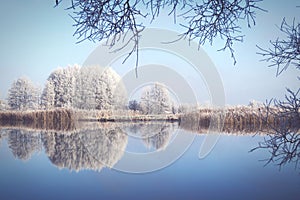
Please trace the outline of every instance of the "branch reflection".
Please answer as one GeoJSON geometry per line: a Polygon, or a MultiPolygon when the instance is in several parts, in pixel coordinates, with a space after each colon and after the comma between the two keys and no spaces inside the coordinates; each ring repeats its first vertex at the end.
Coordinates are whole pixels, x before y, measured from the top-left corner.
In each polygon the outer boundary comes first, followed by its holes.
{"type": "Polygon", "coordinates": [[[257,147],[251,150],[252,151],[259,149],[267,149],[270,153],[269,158],[265,159],[266,164],[273,163],[279,166],[279,169],[288,164],[294,164],[295,168],[300,170],[300,168],[298,164],[300,159],[300,96],[300,89],[296,92],[287,89],[288,93],[285,97],[285,101],[275,100],[271,100],[266,106],[266,117],[265,121],[269,121],[270,117],[275,123],[268,123],[269,130],[264,140],[265,141],[259,143],[257,147]]]}

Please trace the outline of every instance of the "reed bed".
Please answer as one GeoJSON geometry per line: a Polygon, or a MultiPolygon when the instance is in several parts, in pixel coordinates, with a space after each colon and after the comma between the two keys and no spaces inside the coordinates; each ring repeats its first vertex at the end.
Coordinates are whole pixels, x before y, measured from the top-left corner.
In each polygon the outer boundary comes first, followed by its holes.
{"type": "Polygon", "coordinates": [[[27,127],[33,129],[57,130],[70,130],[74,129],[76,120],[76,116],[75,116],[73,111],[68,109],[55,109],[51,110],[45,110],[23,111],[0,111],[0,127],[27,127]]]}
{"type": "Polygon", "coordinates": [[[246,106],[239,106],[222,109],[198,109],[192,112],[187,113],[180,115],[180,127],[188,130],[200,133],[210,130],[216,132],[223,132],[227,133],[234,132],[246,132],[250,133],[263,132],[268,132],[268,130],[273,129],[279,128],[283,125],[286,127],[292,127],[300,123],[299,119],[291,115],[280,115],[278,110],[273,108],[272,112],[268,111],[263,107],[253,108],[246,106]]]}
{"type": "Polygon", "coordinates": [[[101,122],[112,123],[157,122],[178,122],[180,128],[201,133],[206,130],[210,130],[216,132],[224,132],[228,133],[233,132],[247,132],[252,133],[260,131],[264,131],[275,127],[279,127],[283,124],[286,126],[300,125],[299,118],[287,115],[281,116],[278,111],[274,108],[272,112],[268,111],[263,107],[259,107],[255,108],[247,106],[236,106],[234,107],[228,107],[224,109],[218,108],[199,108],[186,113],[174,114],[152,115],[144,115],[139,112],[136,112],[128,110],[117,110],[113,111],[109,110],[93,110],[63,109],[24,111],[0,111],[0,127],[5,128],[14,127],[18,127],[42,130],[72,131],[85,126],[81,123],[92,122],[101,122]]]}

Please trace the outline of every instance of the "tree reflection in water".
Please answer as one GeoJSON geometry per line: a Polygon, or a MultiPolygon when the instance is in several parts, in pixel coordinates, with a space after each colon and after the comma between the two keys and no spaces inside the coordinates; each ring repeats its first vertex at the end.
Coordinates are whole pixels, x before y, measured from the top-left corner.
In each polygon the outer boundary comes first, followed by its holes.
{"type": "Polygon", "coordinates": [[[128,137],[127,133],[130,132],[137,136],[138,134],[147,148],[153,148],[156,150],[163,150],[168,144],[175,127],[178,124],[166,123],[142,123],[138,124],[132,123],[125,124],[111,123],[96,123],[92,124],[86,124],[78,129],[69,132],[59,131],[51,131],[19,129],[11,129],[1,130],[1,135],[0,139],[7,138],[9,148],[10,148],[15,158],[24,160],[28,160],[35,152],[39,152],[44,148],[46,154],[51,162],[60,169],[64,168],[76,171],[87,169],[99,171],[104,167],[112,168],[121,158],[125,152],[128,141],[128,137]]]}
{"type": "Polygon", "coordinates": [[[144,134],[150,133],[150,137],[145,137],[143,140],[143,141],[148,149],[153,148],[157,150],[161,150],[165,149],[167,145],[168,145],[171,138],[171,135],[173,131],[174,127],[170,124],[166,124],[162,126],[158,125],[155,125],[149,126],[149,129],[142,129],[141,131],[145,130],[144,131],[144,134]]]}
{"type": "MultiPolygon", "coordinates": [[[[70,132],[48,131],[40,131],[12,129],[5,130],[1,130],[0,139],[6,138],[10,149],[15,158],[28,161],[35,152],[39,152],[44,148],[45,152],[53,164],[59,168],[65,168],[70,170],[79,171],[85,169],[100,171],[103,167],[107,167],[111,168],[120,160],[124,153],[128,142],[128,138],[127,134],[140,138],[149,149],[162,150],[166,148],[172,138],[172,134],[179,125],[171,123],[134,123],[130,124],[114,125],[109,124],[99,127],[93,127],[87,126],[87,128],[70,132]]],[[[283,118],[276,118],[279,126],[269,127],[268,131],[263,141],[259,143],[257,147],[251,150],[252,151],[259,149],[265,149],[270,152],[270,156],[265,160],[266,164],[273,163],[277,164],[280,168],[289,163],[294,163],[296,168],[300,169],[298,165],[300,158],[300,148],[299,119],[291,121],[283,118]]]]}
{"type": "Polygon", "coordinates": [[[0,129],[0,149],[1,147],[3,137],[4,139],[5,131],[0,129]]]}
{"type": "Polygon", "coordinates": [[[113,167],[122,156],[125,150],[127,143],[127,135],[119,128],[112,129],[108,128],[103,129],[89,130],[85,130],[75,133],[69,133],[65,134],[54,132],[47,133],[43,134],[42,138],[44,145],[46,153],[53,164],[60,168],[65,168],[77,171],[85,169],[89,169],[99,171],[104,167],[113,167]]]}
{"type": "Polygon", "coordinates": [[[14,130],[9,130],[7,134],[8,138],[8,144],[15,158],[23,160],[27,160],[31,158],[31,157],[35,152],[39,152],[42,150],[41,135],[40,133],[31,131],[21,130],[16,129],[14,130]]]}
{"type": "Polygon", "coordinates": [[[162,150],[166,148],[169,143],[171,139],[172,134],[174,131],[176,126],[178,126],[177,124],[173,123],[151,122],[153,123],[139,123],[129,124],[126,128],[127,131],[131,133],[136,137],[141,138],[147,148],[149,149],[153,148],[155,150],[162,150]]]}

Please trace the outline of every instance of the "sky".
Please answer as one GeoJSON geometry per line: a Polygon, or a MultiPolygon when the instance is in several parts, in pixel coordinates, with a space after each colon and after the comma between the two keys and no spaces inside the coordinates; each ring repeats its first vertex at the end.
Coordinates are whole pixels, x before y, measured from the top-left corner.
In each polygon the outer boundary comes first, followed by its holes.
{"type": "MultiPolygon", "coordinates": [[[[0,13],[0,94],[0,98],[4,99],[12,82],[18,78],[24,76],[28,77],[36,84],[42,87],[50,73],[56,68],[76,64],[82,65],[93,51],[99,46],[100,42],[95,43],[88,41],[78,43],[73,34],[75,30],[73,26],[73,21],[65,9],[70,4],[67,0],[58,7],[54,8],[54,1],[29,0],[25,1],[10,0],[1,2],[0,13]]],[[[294,0],[285,1],[281,0],[274,1],[266,0],[258,4],[269,12],[257,12],[256,25],[249,29],[241,21],[242,31],[245,36],[243,42],[234,45],[237,64],[233,65],[229,52],[216,51],[222,47],[222,41],[217,39],[213,45],[206,44],[202,48],[214,64],[220,76],[223,83],[226,104],[248,104],[252,99],[264,102],[267,99],[276,98],[283,99],[285,92],[285,88],[298,89],[300,84],[297,78],[300,72],[291,67],[276,78],[276,69],[267,67],[267,63],[259,61],[263,58],[256,54],[257,50],[256,45],[268,47],[269,40],[274,40],[281,35],[276,25],[280,25],[283,17],[290,23],[295,16],[296,21],[300,21],[299,10],[300,1],[294,0]]],[[[187,63],[180,61],[172,55],[165,55],[162,51],[143,51],[139,60],[141,65],[148,65],[152,63],[166,65],[183,75],[185,79],[197,93],[197,99],[201,104],[211,99],[202,76],[196,76],[187,63]]],[[[161,16],[152,23],[144,22],[148,27],[165,29],[181,33],[182,29],[178,24],[174,24],[173,16],[167,16],[165,11],[161,16]]],[[[123,65],[120,59],[113,64],[117,72],[133,67],[130,60],[123,65]]]]}

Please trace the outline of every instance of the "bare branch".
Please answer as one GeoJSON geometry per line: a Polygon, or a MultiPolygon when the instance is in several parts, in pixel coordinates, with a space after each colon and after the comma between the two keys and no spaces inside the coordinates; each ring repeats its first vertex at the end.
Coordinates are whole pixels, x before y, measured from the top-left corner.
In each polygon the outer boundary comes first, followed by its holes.
{"type": "Polygon", "coordinates": [[[99,1],[72,0],[72,6],[67,9],[74,9],[72,17],[75,22],[76,32],[75,30],[74,36],[77,36],[78,42],[79,43],[85,40],[96,41],[106,41],[106,45],[107,45],[111,48],[118,42],[122,42],[126,47],[129,43],[133,43],[133,47],[129,53],[128,56],[135,52],[138,57],[138,43],[141,31],[145,28],[141,23],[137,22],[137,17],[145,17],[137,8],[137,4],[141,1],[137,0],[133,1],[125,0],[119,0],[109,1],[111,0],[99,1]],[[130,37],[126,37],[127,35],[131,35],[130,37]]]}
{"type": "Polygon", "coordinates": [[[234,42],[242,42],[244,37],[241,33],[241,28],[239,24],[239,20],[246,20],[248,27],[250,28],[252,24],[255,25],[255,10],[264,10],[255,5],[262,0],[235,0],[231,1],[227,0],[204,0],[202,4],[198,4],[194,5],[186,12],[181,15],[186,20],[188,25],[181,25],[187,29],[181,36],[183,38],[187,38],[191,41],[197,38],[199,47],[207,42],[208,42],[212,45],[215,38],[219,37],[221,39],[225,41],[224,46],[219,50],[224,50],[229,49],[235,65],[236,61],[233,46],[234,42]]]}
{"type": "Polygon", "coordinates": [[[150,13],[153,21],[156,17],[158,17],[161,11],[161,10],[169,8],[171,8],[171,9],[168,14],[170,15],[173,14],[174,16],[174,22],[176,23],[177,14],[176,16],[177,10],[183,10],[187,5],[191,6],[191,4],[192,0],[144,0],[143,2],[147,9],[150,9],[150,13]]]}
{"type": "Polygon", "coordinates": [[[296,92],[294,92],[289,89],[287,89],[288,94],[285,97],[285,101],[281,101],[275,99],[269,102],[265,105],[265,109],[267,113],[262,115],[266,116],[265,122],[267,123],[270,131],[268,133],[263,142],[259,142],[258,147],[253,148],[250,152],[254,151],[258,149],[267,149],[270,153],[270,157],[264,160],[266,161],[265,165],[272,163],[276,164],[280,168],[289,163],[294,163],[296,169],[298,167],[298,163],[300,160],[300,96],[300,89],[296,92]],[[268,122],[272,121],[272,123],[268,123],[268,122]],[[272,118],[272,120],[269,119],[272,118]]]}
{"type": "Polygon", "coordinates": [[[261,51],[257,53],[265,57],[262,61],[270,62],[269,68],[270,67],[276,66],[277,68],[276,76],[280,75],[284,71],[290,66],[294,66],[298,69],[300,69],[300,23],[296,23],[294,19],[291,25],[288,24],[284,18],[279,29],[286,37],[285,39],[280,39],[278,38],[274,41],[270,41],[271,47],[267,49],[257,46],[257,48],[261,51]]]}
{"type": "MultiPolygon", "coordinates": [[[[182,26],[188,29],[180,35],[180,39],[186,38],[190,41],[196,39],[198,40],[199,47],[207,42],[212,44],[215,38],[219,38],[225,41],[224,46],[219,50],[224,50],[229,49],[235,64],[236,62],[233,46],[234,42],[242,42],[243,38],[239,21],[246,21],[248,27],[255,24],[255,11],[264,9],[257,7],[257,3],[263,0],[204,0],[200,5],[197,1],[191,0],[106,0],[102,1],[90,0],[70,0],[72,4],[68,9],[73,11],[71,17],[74,18],[76,30],[74,34],[77,38],[79,43],[85,40],[98,41],[106,40],[108,47],[112,47],[118,42],[123,42],[124,47],[130,43],[134,44],[132,49],[125,60],[134,53],[136,53],[138,63],[138,58],[139,40],[141,33],[145,27],[138,19],[145,18],[149,13],[151,17],[151,21],[155,19],[160,14],[163,9],[169,9],[169,15],[173,14],[175,24],[177,17],[182,17],[188,24],[182,26]],[[177,16],[178,10],[184,13],[177,16]],[[126,38],[129,33],[133,37],[126,38]]],[[[62,1],[55,0],[57,6],[62,1]]]]}

